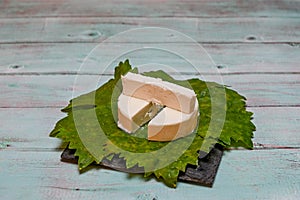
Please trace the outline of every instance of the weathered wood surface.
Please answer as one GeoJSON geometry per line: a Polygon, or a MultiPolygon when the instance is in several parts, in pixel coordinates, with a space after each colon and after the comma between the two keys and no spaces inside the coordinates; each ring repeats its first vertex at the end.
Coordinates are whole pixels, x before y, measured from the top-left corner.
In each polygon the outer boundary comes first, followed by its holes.
{"type": "MultiPolygon", "coordinates": [[[[102,76],[98,83],[99,75],[81,75],[76,81],[76,75],[41,75],[37,76],[33,75],[12,75],[10,76],[2,76],[0,80],[0,89],[1,93],[0,100],[0,107],[4,108],[17,107],[64,107],[72,97],[73,94],[82,94],[97,88],[97,85],[101,85],[113,77],[111,76],[102,76]],[[14,98],[17,94],[19,98],[14,98]]],[[[276,75],[264,74],[260,74],[240,75],[234,75],[222,76],[223,83],[247,97],[247,105],[251,107],[263,107],[276,106],[280,107],[284,106],[300,107],[300,78],[299,74],[276,75]]],[[[203,77],[207,80],[220,80],[219,76],[206,75],[203,77]]],[[[186,78],[201,77],[191,75],[187,76],[180,76],[180,78],[186,78]]],[[[172,76],[175,78],[178,76],[172,76]]]]}
{"type": "MultiPolygon", "coordinates": [[[[193,46],[189,44],[176,44],[166,44],[165,47],[170,46],[190,53],[189,59],[195,63],[197,68],[199,68],[201,73],[208,73],[215,69],[224,74],[229,73],[250,73],[254,74],[259,73],[277,73],[281,74],[290,73],[299,73],[300,69],[299,64],[300,50],[299,46],[290,44],[204,44],[203,46],[216,64],[210,62],[207,55],[202,52],[198,53],[191,50],[193,46]]],[[[0,44],[0,53],[1,57],[0,64],[0,74],[20,74],[25,73],[38,75],[39,74],[53,74],[83,73],[78,70],[84,59],[88,56],[90,52],[99,43],[91,44],[66,43],[46,44],[0,44]]],[[[188,67],[186,62],[182,58],[167,54],[162,54],[162,51],[156,50],[145,50],[122,56],[118,59],[114,60],[116,55],[116,49],[134,49],[138,45],[125,43],[123,44],[102,44],[105,48],[97,54],[89,59],[89,68],[85,68],[85,73],[99,74],[101,71],[101,63],[112,61],[112,66],[129,57],[133,66],[138,66],[149,62],[149,54],[156,59],[151,58],[151,62],[166,64],[181,72],[195,72],[194,68],[188,67]]],[[[150,46],[156,47],[160,47],[164,44],[155,43],[150,46]]],[[[113,68],[111,67],[108,72],[113,74],[113,68]]]]}
{"type": "MultiPolygon", "coordinates": [[[[0,108],[1,125],[0,134],[0,141],[4,148],[7,143],[13,150],[20,151],[49,151],[54,150],[57,148],[63,148],[64,146],[60,147],[60,140],[48,137],[50,131],[54,128],[55,122],[65,116],[65,114],[60,112],[59,108],[53,107],[55,108],[0,108]],[[15,128],[17,124],[19,128],[15,128]]],[[[300,148],[300,134],[298,134],[300,127],[300,115],[299,117],[300,107],[263,107],[253,108],[254,107],[248,109],[249,111],[254,112],[254,122],[257,126],[257,130],[255,133],[254,142],[258,144],[257,149],[296,148],[300,148]],[[282,117],[283,114],[286,117],[282,117]],[[259,146],[260,144],[264,146],[259,146]]]]}
{"type": "MultiPolygon", "coordinates": [[[[125,17],[103,18],[60,18],[49,17],[45,18],[31,18],[25,19],[21,18],[0,18],[0,43],[6,43],[51,42],[100,42],[119,33],[133,28],[150,27],[163,27],[179,31],[194,39],[195,41],[203,43],[208,43],[212,42],[217,43],[271,43],[278,42],[282,43],[295,42],[300,42],[299,22],[298,18],[240,18],[184,18],[180,17],[172,18],[171,17],[165,18],[125,17]]],[[[166,42],[165,37],[154,37],[145,31],[145,38],[133,38],[139,41],[150,37],[155,42],[166,42]]],[[[177,39],[176,42],[184,42],[184,40],[177,39]]],[[[124,41],[130,39],[129,35],[124,41]]],[[[175,38],[170,38],[174,43],[175,38]]]]}
{"type": "Polygon", "coordinates": [[[286,0],[282,1],[272,0],[245,1],[235,0],[224,1],[216,0],[187,1],[177,0],[173,1],[157,0],[150,1],[128,0],[120,0],[104,1],[90,0],[83,3],[79,0],[68,0],[60,1],[56,0],[50,1],[39,1],[29,0],[25,1],[9,0],[4,0],[1,2],[0,13],[0,17],[58,17],[76,17],[80,16],[101,17],[129,17],[172,17],[176,16],[181,17],[245,17],[249,16],[262,17],[299,17],[300,9],[300,2],[297,0],[286,0]]]}
{"type": "Polygon", "coordinates": [[[1,199],[41,199],[107,199],[154,199],[200,199],[250,199],[254,198],[261,199],[298,199],[299,195],[299,149],[291,149],[287,150],[283,149],[247,151],[234,151],[226,152],[224,156],[213,188],[206,188],[180,182],[176,190],[167,188],[153,179],[145,181],[139,176],[130,176],[127,174],[104,169],[94,168],[82,174],[79,174],[76,165],[63,163],[57,159],[60,155],[61,151],[16,151],[8,148],[0,151],[0,167],[1,171],[0,176],[0,195],[1,199]]]}
{"type": "MultiPolygon", "coordinates": [[[[133,0],[119,1],[69,1],[32,1],[0,0],[0,181],[0,199],[145,199],[300,199],[300,193],[300,145],[300,109],[300,64],[299,59],[300,1],[284,0],[280,1],[270,0],[244,1],[237,0],[221,1],[217,0],[187,1],[137,1],[133,0]],[[182,183],[175,190],[165,187],[154,179],[146,181],[139,176],[134,176],[105,169],[94,168],[82,174],[78,173],[76,165],[61,163],[59,159],[62,149],[67,145],[47,136],[57,121],[65,115],[59,111],[72,98],[73,84],[78,72],[81,82],[81,87],[76,87],[75,92],[86,92],[93,87],[88,82],[99,77],[103,71],[99,63],[111,61],[120,48],[131,49],[144,43],[153,46],[166,47],[170,45],[174,48],[186,52],[200,70],[203,79],[220,81],[220,74],[223,82],[247,97],[248,110],[254,112],[254,122],[257,127],[254,140],[256,150],[250,151],[235,149],[225,153],[213,189],[182,183]],[[215,62],[208,62],[207,55],[191,51],[191,44],[172,35],[150,36],[146,31],[143,37],[124,37],[113,43],[107,43],[100,55],[91,55],[88,68],[78,71],[83,60],[96,45],[120,32],[132,28],[140,28],[146,26],[156,26],[180,31],[202,44],[215,62]]],[[[134,66],[145,64],[153,61],[171,66],[176,71],[185,73],[184,78],[200,76],[180,58],[167,56],[158,51],[142,51],[128,56],[134,66]]],[[[99,85],[111,77],[112,68],[108,68],[99,85]]]]}

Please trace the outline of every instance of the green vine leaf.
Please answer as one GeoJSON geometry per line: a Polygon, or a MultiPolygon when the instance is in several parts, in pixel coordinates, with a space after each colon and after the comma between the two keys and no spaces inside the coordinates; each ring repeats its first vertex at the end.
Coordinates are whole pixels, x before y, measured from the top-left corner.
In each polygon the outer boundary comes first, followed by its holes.
{"type": "Polygon", "coordinates": [[[240,146],[249,149],[253,148],[252,138],[255,127],[251,121],[252,117],[252,113],[245,110],[245,98],[234,91],[216,83],[203,81],[198,79],[191,79],[186,81],[176,80],[163,71],[155,71],[143,73],[144,75],[159,78],[186,87],[192,88],[196,93],[199,105],[200,113],[199,125],[194,134],[171,142],[157,142],[149,141],[144,137],[147,130],[147,126],[142,127],[136,134],[130,135],[118,128],[115,118],[117,107],[117,99],[122,90],[122,86],[120,82],[121,75],[123,75],[130,71],[137,73],[137,68],[132,69],[128,60],[121,62],[115,69],[114,79],[110,80],[96,90],[73,99],[70,102],[62,111],[67,113],[66,117],[58,121],[50,136],[59,138],[66,142],[69,142],[69,148],[76,150],[75,155],[79,158],[78,163],[79,169],[82,170],[94,162],[100,163],[103,158],[111,159],[114,154],[126,160],[126,167],[130,168],[136,165],[144,168],[146,177],[154,174],[158,179],[162,179],[167,186],[176,188],[177,178],[180,171],[184,172],[188,164],[197,165],[198,159],[198,150],[208,153],[213,146],[217,143],[227,148],[240,146]],[[224,122],[220,133],[209,126],[212,120],[222,120],[223,116],[224,122]],[[212,105],[219,111],[224,111],[226,115],[222,116],[223,112],[212,112],[212,105]],[[221,102],[222,97],[225,98],[225,105],[221,102]],[[164,166],[159,168],[155,168],[158,165],[164,166]],[[168,153],[167,158],[163,157],[168,153]],[[215,97],[213,101],[212,96],[215,97]]]}

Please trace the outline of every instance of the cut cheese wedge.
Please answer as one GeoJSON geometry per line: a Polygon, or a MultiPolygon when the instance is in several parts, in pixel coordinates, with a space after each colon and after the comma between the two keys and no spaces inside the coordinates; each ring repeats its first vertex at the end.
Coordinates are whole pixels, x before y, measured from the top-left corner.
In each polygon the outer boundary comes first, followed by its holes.
{"type": "Polygon", "coordinates": [[[122,129],[129,133],[131,133],[135,132],[138,128],[146,123],[154,117],[162,108],[162,106],[155,103],[149,102],[144,100],[131,97],[121,94],[118,99],[118,126],[122,129]]]}
{"type": "Polygon", "coordinates": [[[190,134],[194,131],[197,126],[197,122],[199,113],[198,108],[198,102],[196,101],[194,105],[194,109],[190,114],[186,114],[171,108],[167,107],[165,108],[150,121],[148,125],[148,140],[155,141],[169,141],[184,137],[190,134]]]}
{"type": "Polygon", "coordinates": [[[193,90],[174,84],[169,82],[163,81],[158,78],[154,78],[128,72],[125,76],[122,76],[123,94],[148,101],[149,102],[155,102],[165,106],[188,114],[194,111],[195,104],[196,100],[196,95],[193,90]]]}

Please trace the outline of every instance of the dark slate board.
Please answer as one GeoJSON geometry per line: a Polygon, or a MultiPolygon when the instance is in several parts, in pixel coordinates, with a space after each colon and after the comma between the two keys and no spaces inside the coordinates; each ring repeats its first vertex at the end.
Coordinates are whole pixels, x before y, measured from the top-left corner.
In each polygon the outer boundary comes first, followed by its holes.
{"type": "MultiPolygon", "coordinates": [[[[203,186],[212,187],[216,176],[217,172],[223,153],[223,148],[217,144],[211,151],[211,152],[204,157],[199,154],[198,161],[198,166],[188,165],[185,172],[180,173],[178,180],[190,183],[202,185],[203,186]]],[[[102,166],[121,171],[129,173],[143,173],[143,168],[141,167],[135,166],[131,168],[127,169],[125,164],[125,160],[115,155],[111,161],[105,159],[99,164],[102,166]]],[[[64,162],[77,163],[78,158],[74,156],[75,150],[70,149],[67,147],[61,155],[61,160],[64,162]]]]}

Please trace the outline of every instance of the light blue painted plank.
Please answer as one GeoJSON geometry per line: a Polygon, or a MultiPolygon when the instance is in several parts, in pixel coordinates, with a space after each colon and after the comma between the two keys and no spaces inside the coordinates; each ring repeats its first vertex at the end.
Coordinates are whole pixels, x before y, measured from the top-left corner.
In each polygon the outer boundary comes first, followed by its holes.
{"type": "Polygon", "coordinates": [[[208,0],[194,1],[182,1],[178,0],[174,1],[164,1],[158,0],[154,1],[122,0],[103,1],[91,0],[83,2],[79,0],[48,1],[25,1],[10,0],[4,1],[0,9],[0,17],[32,17],[59,16],[68,17],[73,16],[122,17],[126,16],[141,17],[163,17],[167,16],[190,17],[209,17],[213,16],[224,17],[244,17],[248,16],[263,17],[299,17],[299,1],[291,0],[286,0],[278,1],[274,0],[244,1],[233,0],[227,1],[208,0]]]}
{"type": "MultiPolygon", "coordinates": [[[[100,42],[108,38],[130,29],[153,26],[157,27],[168,28],[185,34],[198,42],[228,43],[235,42],[245,43],[276,42],[300,42],[299,24],[299,18],[200,18],[186,18],[182,17],[178,18],[146,18],[142,17],[136,18],[121,17],[103,18],[51,18],[18,18],[0,19],[0,43],[29,42],[100,42]]],[[[143,37],[139,38],[132,34],[127,36],[124,41],[133,40],[137,42],[143,42],[148,41],[151,37],[153,42],[165,42],[171,40],[173,42],[186,42],[186,40],[161,34],[159,35],[154,35],[148,31],[144,31],[143,37]]]]}
{"type": "MultiPolygon", "coordinates": [[[[61,151],[61,140],[54,138],[49,138],[48,136],[50,132],[54,127],[57,121],[67,115],[60,112],[60,108],[5,108],[0,108],[0,115],[1,122],[0,133],[0,149],[12,149],[28,151],[61,151]],[[9,144],[9,148],[5,146],[9,144]]],[[[296,108],[292,107],[288,108],[284,107],[272,107],[268,108],[248,108],[248,110],[254,113],[254,119],[253,121],[257,128],[257,130],[254,134],[254,142],[269,148],[300,147],[300,136],[299,132],[300,126],[300,115],[299,117],[300,108],[296,108]]],[[[258,148],[262,148],[259,145],[258,148]]]]}
{"type": "MultiPolygon", "coordinates": [[[[106,82],[107,80],[112,78],[112,75],[108,76],[104,76],[94,75],[96,76],[82,75],[77,77],[74,75],[43,75],[37,76],[31,75],[29,76],[17,75],[11,76],[2,76],[0,80],[0,90],[1,94],[0,99],[0,107],[45,107],[49,106],[64,107],[73,96],[77,96],[86,93],[95,89],[106,82]]],[[[299,105],[300,99],[300,77],[298,74],[278,75],[260,74],[238,75],[222,76],[215,76],[207,75],[201,76],[187,75],[179,76],[181,79],[200,78],[209,81],[216,81],[229,86],[248,98],[247,105],[252,106],[295,106],[299,105]]]]}
{"type": "Polygon", "coordinates": [[[207,188],[195,185],[184,183],[179,183],[176,189],[171,189],[153,179],[149,181],[145,181],[139,176],[134,176],[130,177],[126,174],[109,170],[95,168],[82,174],[78,174],[77,165],[62,163],[58,161],[59,153],[45,152],[41,153],[31,152],[16,152],[12,151],[0,152],[0,167],[1,171],[0,176],[1,180],[7,180],[0,182],[0,197],[5,197],[11,199],[20,199],[22,195],[31,199],[38,197],[42,199],[93,199],[97,198],[106,199],[154,199],[201,199],[284,199],[297,200],[300,194],[299,170],[300,159],[299,150],[274,150],[270,151],[263,150],[259,151],[236,151],[226,152],[221,163],[213,188],[207,188]],[[22,162],[22,166],[18,164],[22,162]]]}
{"type": "MultiPolygon", "coordinates": [[[[187,66],[190,66],[185,58],[195,64],[195,67],[199,68],[201,73],[209,73],[217,70],[221,73],[261,73],[266,72],[271,73],[286,72],[284,73],[300,72],[299,64],[300,50],[299,46],[293,46],[285,44],[208,44],[203,45],[203,46],[216,64],[211,62],[208,55],[199,47],[195,48],[195,46],[190,44],[180,44],[176,43],[168,44],[159,43],[147,44],[135,44],[129,43],[120,44],[102,43],[98,50],[89,56],[88,64],[89,68],[84,68],[87,73],[99,74],[103,68],[103,63],[112,62],[114,67],[119,61],[129,58],[133,66],[137,66],[149,63],[156,63],[169,66],[179,71],[190,72],[195,72],[195,69],[187,66]],[[171,52],[159,50],[162,48],[174,50],[177,55],[171,52]],[[155,49],[147,49],[143,48],[136,51],[132,50],[143,47],[151,47],[155,49]],[[122,51],[133,51],[126,54],[122,51]],[[182,52],[189,53],[185,57],[182,52]],[[218,64],[222,67],[217,68],[218,64]]],[[[92,49],[96,47],[99,43],[89,44],[70,44],[53,43],[49,44],[12,44],[8,45],[0,44],[0,55],[2,56],[0,62],[0,74],[19,73],[77,73],[78,70],[84,59],[88,56],[92,49]]],[[[112,73],[112,67],[108,73],[112,73]]]]}
{"type": "Polygon", "coordinates": [[[249,108],[250,111],[254,113],[253,118],[253,123],[256,125],[257,129],[254,135],[254,142],[262,144],[266,146],[273,147],[271,146],[280,148],[286,146],[285,144],[289,144],[289,146],[300,147],[300,136],[299,132],[300,128],[300,109],[293,107],[287,108],[281,107],[265,107],[263,108],[249,108]]]}
{"type": "Polygon", "coordinates": [[[18,149],[22,149],[25,151],[38,151],[62,151],[58,148],[63,148],[61,140],[49,137],[49,134],[54,127],[57,121],[66,116],[66,114],[60,112],[60,108],[45,108],[25,109],[21,108],[9,109],[2,108],[0,111],[1,126],[0,127],[0,151],[7,148],[18,149]]]}

